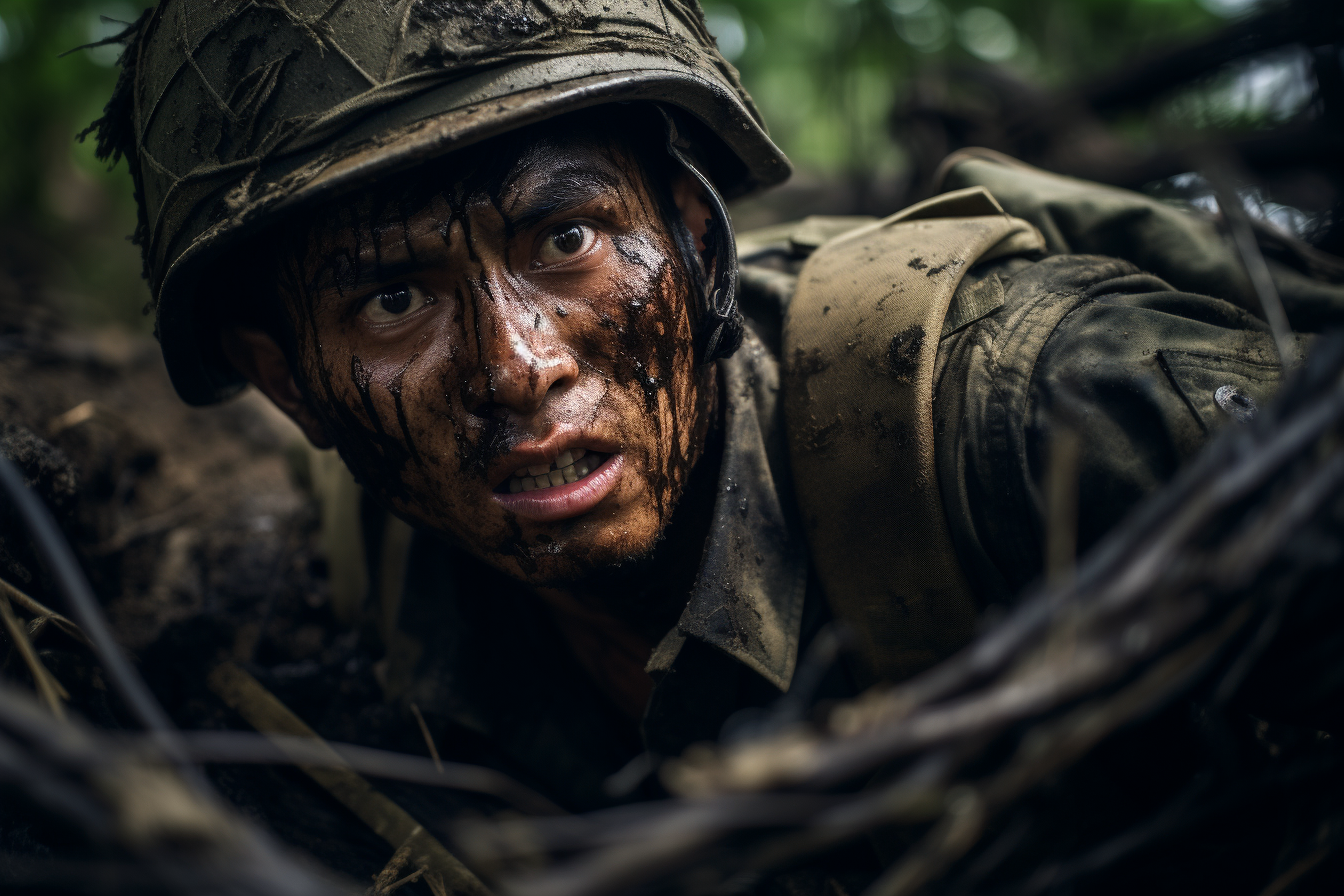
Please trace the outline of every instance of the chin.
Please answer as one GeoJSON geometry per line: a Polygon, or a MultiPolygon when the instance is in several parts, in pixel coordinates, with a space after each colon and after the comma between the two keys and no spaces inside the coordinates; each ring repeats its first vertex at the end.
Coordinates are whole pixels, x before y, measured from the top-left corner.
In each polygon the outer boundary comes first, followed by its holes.
{"type": "Polygon", "coordinates": [[[650,558],[661,537],[661,527],[649,527],[649,531],[636,533],[629,528],[608,525],[595,533],[555,534],[537,534],[509,545],[507,553],[500,551],[481,552],[468,549],[490,565],[513,578],[535,587],[567,587],[598,581],[609,575],[628,572],[650,558]]]}

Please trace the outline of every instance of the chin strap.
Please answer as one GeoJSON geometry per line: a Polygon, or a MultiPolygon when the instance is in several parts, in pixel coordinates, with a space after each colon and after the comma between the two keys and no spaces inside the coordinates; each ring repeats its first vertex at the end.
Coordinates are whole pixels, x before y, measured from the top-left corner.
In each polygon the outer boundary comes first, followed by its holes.
{"type": "Polygon", "coordinates": [[[701,185],[709,202],[713,218],[705,239],[714,267],[714,278],[702,298],[696,348],[699,361],[706,364],[732,355],[742,343],[744,323],[737,302],[738,268],[735,241],[724,201],[711,181],[694,160],[692,143],[679,132],[674,114],[659,106],[667,128],[667,149],[670,155],[688,170],[701,185]]]}

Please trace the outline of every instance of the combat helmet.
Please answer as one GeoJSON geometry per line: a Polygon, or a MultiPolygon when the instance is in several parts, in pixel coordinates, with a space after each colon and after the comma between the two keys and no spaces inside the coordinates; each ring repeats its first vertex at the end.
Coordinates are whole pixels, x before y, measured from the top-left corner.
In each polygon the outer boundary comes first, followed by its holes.
{"type": "Polygon", "coordinates": [[[669,110],[669,149],[704,181],[720,221],[719,277],[704,299],[710,357],[730,352],[740,337],[731,236],[720,196],[740,196],[787,179],[789,163],[771,141],[736,72],[718,51],[695,0],[164,0],[119,36],[126,44],[118,88],[97,128],[100,155],[128,158],[140,211],[138,234],[166,365],[178,393],[190,404],[214,403],[241,389],[242,381],[204,334],[197,289],[205,272],[246,235],[294,210],[495,135],[561,114],[600,104],[643,101],[669,110]]]}

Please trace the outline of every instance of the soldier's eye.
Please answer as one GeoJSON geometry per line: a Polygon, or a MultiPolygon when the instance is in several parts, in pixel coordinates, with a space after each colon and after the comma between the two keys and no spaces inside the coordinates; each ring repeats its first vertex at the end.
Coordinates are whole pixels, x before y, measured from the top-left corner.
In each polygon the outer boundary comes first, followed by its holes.
{"type": "Polygon", "coordinates": [[[543,237],[537,256],[537,264],[542,265],[558,264],[581,254],[591,248],[596,239],[596,235],[592,228],[578,223],[566,223],[555,228],[543,237]]]}
{"type": "Polygon", "coordinates": [[[396,284],[370,296],[361,310],[361,315],[367,320],[373,323],[387,323],[402,319],[427,304],[427,300],[422,290],[409,284],[396,284]]]}

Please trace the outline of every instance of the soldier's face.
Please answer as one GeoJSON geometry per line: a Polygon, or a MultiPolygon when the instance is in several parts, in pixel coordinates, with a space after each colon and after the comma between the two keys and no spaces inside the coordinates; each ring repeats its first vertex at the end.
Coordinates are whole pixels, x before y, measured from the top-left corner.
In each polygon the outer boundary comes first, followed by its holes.
{"type": "Polygon", "coordinates": [[[572,132],[529,142],[507,161],[477,153],[472,175],[416,197],[358,203],[312,234],[285,287],[296,329],[300,390],[325,439],[337,447],[359,480],[402,518],[445,535],[504,572],[534,583],[574,580],[595,569],[649,553],[666,524],[698,456],[713,404],[712,370],[695,366],[692,348],[691,279],[669,230],[658,194],[630,151],[613,141],[590,139],[572,132]]]}

